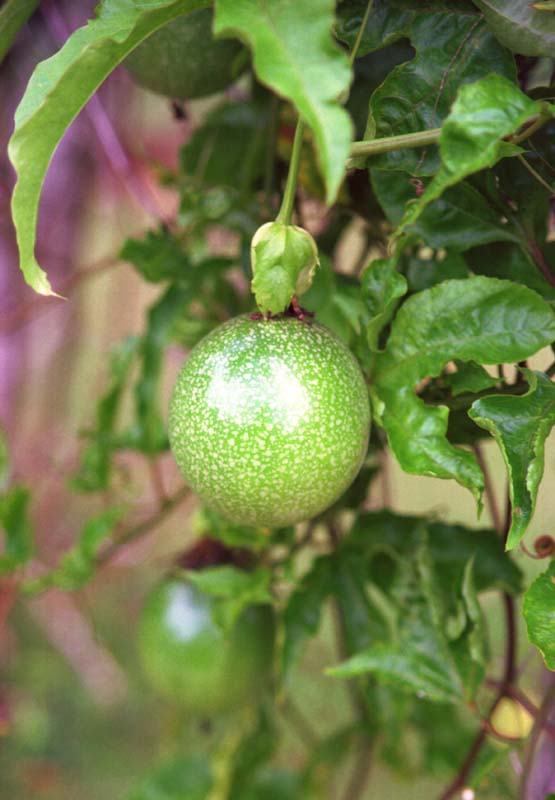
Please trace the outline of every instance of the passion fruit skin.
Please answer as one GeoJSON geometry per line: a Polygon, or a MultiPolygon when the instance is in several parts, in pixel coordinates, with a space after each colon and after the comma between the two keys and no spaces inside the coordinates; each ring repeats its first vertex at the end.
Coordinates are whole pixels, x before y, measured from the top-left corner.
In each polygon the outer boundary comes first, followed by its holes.
{"type": "Polygon", "coordinates": [[[180,579],[163,580],[155,587],[147,598],[140,620],[138,635],[139,654],[145,671],[153,686],[189,713],[203,717],[208,717],[230,711],[250,701],[255,702],[269,681],[274,651],[275,622],[273,610],[269,605],[251,606],[240,615],[229,634],[217,625],[213,618],[214,599],[180,579]]]}
{"type": "Polygon", "coordinates": [[[210,333],[193,349],[177,377],[170,404],[169,433],[172,450],[184,478],[206,503],[235,523],[277,528],[311,518],[333,504],[355,478],[366,455],[370,425],[368,390],[357,361],[343,342],[324,326],[289,316],[258,320],[246,315],[234,318],[210,333]]]}
{"type": "Polygon", "coordinates": [[[149,90],[176,100],[187,100],[207,96],[223,90],[236,79],[235,62],[242,47],[239,42],[229,39],[214,40],[212,33],[213,9],[207,8],[192,12],[176,18],[153,33],[133,51],[123,63],[137,83],[149,90]]]}

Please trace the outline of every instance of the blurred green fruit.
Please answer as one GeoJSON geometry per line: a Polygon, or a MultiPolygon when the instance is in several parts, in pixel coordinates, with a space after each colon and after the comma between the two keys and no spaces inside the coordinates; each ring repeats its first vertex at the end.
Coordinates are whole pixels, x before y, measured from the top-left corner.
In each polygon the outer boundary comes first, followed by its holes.
{"type": "Polygon", "coordinates": [[[182,580],[168,579],[157,585],[147,598],[139,624],[139,651],[145,671],[155,687],[191,713],[201,716],[209,716],[233,709],[260,696],[271,670],[274,644],[274,614],[269,604],[249,607],[239,617],[229,633],[224,632],[213,619],[214,599],[182,580]]]}
{"type": "Polygon", "coordinates": [[[223,90],[237,78],[237,57],[243,48],[237,40],[227,39],[214,40],[212,33],[213,9],[207,8],[178,17],[153,33],[128,56],[124,63],[134,79],[143,87],[173,99],[187,100],[207,96],[223,90]]]}
{"type": "Polygon", "coordinates": [[[236,523],[280,528],[312,517],[329,507],[349,486],[359,470],[366,453],[370,424],[368,392],[360,367],[347,347],[328,329],[317,323],[307,323],[289,316],[257,320],[247,315],[236,317],[213,331],[194,348],[176,380],[170,407],[169,434],[173,453],[185,479],[205,502],[236,523]]]}

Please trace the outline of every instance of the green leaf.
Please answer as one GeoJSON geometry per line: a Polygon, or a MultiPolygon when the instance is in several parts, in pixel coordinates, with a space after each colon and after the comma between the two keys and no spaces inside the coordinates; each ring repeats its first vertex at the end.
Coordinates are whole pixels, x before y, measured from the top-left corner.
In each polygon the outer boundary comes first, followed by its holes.
{"type": "Polygon", "coordinates": [[[454,397],[458,396],[465,393],[471,393],[475,394],[489,389],[495,387],[499,384],[499,378],[490,375],[484,368],[472,361],[467,363],[461,362],[456,362],[457,370],[455,373],[449,373],[443,377],[443,381],[446,385],[450,386],[454,397]]]}
{"type": "Polygon", "coordinates": [[[555,306],[555,287],[549,284],[543,275],[539,272],[538,265],[534,262],[529,253],[518,246],[507,244],[497,244],[493,246],[484,246],[470,250],[465,255],[472,270],[476,274],[508,279],[522,284],[531,288],[551,304],[555,306]]]}
{"type": "Polygon", "coordinates": [[[450,360],[471,361],[486,364],[516,362],[529,357],[555,338],[555,316],[547,304],[531,290],[510,282],[479,277],[447,281],[410,297],[397,313],[385,351],[377,356],[374,380],[372,387],[374,413],[385,429],[392,449],[403,469],[408,472],[454,479],[471,490],[479,502],[483,487],[483,476],[472,454],[452,446],[446,438],[448,411],[446,406],[429,407],[415,395],[415,388],[425,377],[437,377],[450,360]]]}
{"type": "Polygon", "coordinates": [[[284,0],[275,0],[270,4],[261,0],[216,0],[215,33],[230,32],[247,43],[253,52],[254,69],[259,79],[295,105],[300,115],[312,129],[327,190],[328,203],[333,202],[343,178],[351,137],[351,121],[338,100],[348,89],[351,76],[347,56],[336,44],[331,36],[335,4],[329,0],[298,0],[294,3],[284,0]]]}
{"type": "Polygon", "coordinates": [[[285,675],[298,659],[307,640],[317,633],[320,623],[323,606],[333,587],[333,559],[329,556],[321,556],[315,560],[310,570],[296,587],[289,599],[283,614],[284,637],[282,651],[282,670],[285,675]]]}
{"type": "Polygon", "coordinates": [[[233,764],[233,774],[229,791],[227,797],[231,800],[242,800],[260,768],[272,758],[279,744],[279,733],[275,722],[266,709],[260,708],[255,726],[243,739],[234,755],[233,764]]]}
{"type": "Polygon", "coordinates": [[[195,755],[179,755],[162,766],[158,766],[152,773],[143,779],[139,787],[133,790],[126,796],[126,800],[186,800],[207,800],[213,782],[210,768],[208,763],[205,759],[195,755]]]}
{"type": "Polygon", "coordinates": [[[555,50],[555,16],[533,9],[534,2],[523,2],[519,0],[474,0],[475,4],[483,11],[488,26],[500,42],[512,51],[523,55],[552,57],[555,50]]]}
{"type": "MultiPolygon", "coordinates": [[[[362,39],[359,56],[379,49],[406,37],[417,52],[413,59],[392,69],[371,96],[369,116],[376,124],[375,138],[411,133],[439,127],[447,115],[460,87],[493,72],[514,81],[516,76],[513,58],[496,40],[476,10],[467,2],[424,2],[417,0],[376,0],[362,39]]],[[[438,166],[437,148],[433,146],[425,149],[410,149],[398,150],[372,157],[367,163],[386,169],[403,170],[420,177],[436,173],[438,166]]],[[[366,1],[339,5],[338,35],[352,46],[359,29],[366,6],[366,1]]]]}
{"type": "Polygon", "coordinates": [[[16,37],[19,31],[31,16],[39,4],[40,0],[6,0],[0,11],[0,63],[2,62],[16,37]]]}
{"type": "Polygon", "coordinates": [[[242,612],[250,606],[258,604],[272,603],[272,596],[270,590],[271,574],[267,569],[259,568],[251,572],[246,572],[230,565],[225,565],[199,570],[187,570],[187,579],[200,590],[220,601],[215,605],[214,612],[216,621],[226,630],[230,630],[242,612]]]}
{"type": "Polygon", "coordinates": [[[279,314],[289,306],[294,295],[300,296],[309,289],[316,269],[319,263],[316,243],[310,234],[300,227],[273,222],[264,225],[256,232],[251,245],[251,261],[253,277],[251,285],[258,307],[263,314],[279,314]]]}
{"type": "Polygon", "coordinates": [[[63,135],[77,114],[114,68],[143,40],[152,32],[177,16],[208,5],[204,0],[148,0],[148,6],[140,0],[106,0],[97,8],[97,16],[70,36],[59,52],[36,67],[15,115],[15,129],[8,147],[9,156],[18,176],[12,199],[12,215],[16,231],[21,266],[26,282],[41,294],[52,294],[53,290],[44,271],[39,266],[35,257],[36,225],[41,189],[50,160],[63,135]]]}
{"type": "Polygon", "coordinates": [[[383,328],[388,324],[395,312],[400,300],[407,292],[407,281],[397,270],[400,248],[397,248],[396,254],[388,258],[374,260],[364,271],[361,278],[362,294],[370,316],[367,326],[368,345],[372,351],[377,351],[379,336],[383,328]]]}
{"type": "Polygon", "coordinates": [[[30,498],[30,494],[28,490],[22,487],[14,487],[0,497],[0,527],[4,535],[3,552],[0,556],[0,576],[10,572],[27,563],[33,554],[33,529],[28,516],[28,509],[30,498]]]}
{"type": "Polygon", "coordinates": [[[469,175],[485,168],[494,166],[501,158],[519,153],[520,149],[503,141],[503,137],[515,132],[531,117],[539,112],[541,107],[539,103],[531,100],[510,81],[498,75],[492,74],[474,83],[461,87],[449,114],[442,125],[439,142],[441,167],[420,198],[408,206],[395,233],[398,237],[408,227],[413,226],[427,206],[442,195],[445,190],[469,175]]]}
{"type": "MultiPolygon", "coordinates": [[[[500,215],[494,211],[481,193],[468,183],[463,181],[455,187],[447,190],[439,197],[426,207],[411,229],[429,246],[435,248],[448,248],[454,251],[462,252],[474,247],[492,242],[502,241],[519,242],[518,236],[511,227],[501,221],[500,215]]],[[[416,198],[415,189],[410,176],[403,172],[371,169],[372,186],[382,207],[393,224],[399,223],[408,204],[416,198]]]]}
{"type": "Polygon", "coordinates": [[[531,643],[537,646],[543,655],[546,664],[549,669],[555,670],[555,561],[552,561],[547,570],[534,581],[524,595],[523,614],[526,622],[528,637],[531,643]]]}
{"type": "Polygon", "coordinates": [[[544,444],[555,422],[555,385],[544,373],[522,370],[530,386],[529,391],[523,396],[491,395],[475,401],[468,413],[472,420],[494,436],[501,450],[508,472],[512,511],[511,526],[507,541],[507,549],[515,547],[523,537],[533,516],[538,489],[544,471],[544,444]]]}
{"type": "Polygon", "coordinates": [[[79,469],[71,480],[71,486],[80,491],[91,492],[109,489],[112,470],[111,457],[117,445],[115,437],[115,428],[127,378],[137,352],[139,341],[136,337],[128,337],[109,355],[108,368],[110,382],[108,388],[99,400],[96,411],[96,423],[93,431],[87,431],[86,435],[91,441],[82,454],[79,469]]]}
{"type": "Polygon", "coordinates": [[[104,542],[112,533],[124,514],[124,510],[119,507],[110,507],[100,512],[85,523],[75,545],[61,557],[58,567],[54,570],[34,580],[28,582],[25,586],[25,591],[30,594],[35,594],[54,586],[65,591],[74,591],[80,589],[94,576],[97,565],[97,557],[104,542]]]}
{"type": "Polygon", "coordinates": [[[391,683],[401,689],[436,702],[458,702],[464,697],[464,687],[458,675],[443,632],[440,601],[437,594],[432,562],[423,537],[412,559],[404,561],[398,566],[400,574],[395,582],[397,603],[399,610],[397,635],[391,642],[377,642],[338,666],[326,671],[332,676],[349,678],[369,673],[375,674],[386,683],[391,683]]]}
{"type": "Polygon", "coordinates": [[[163,228],[159,231],[148,231],[144,240],[127,239],[120,252],[119,257],[123,260],[131,262],[145,280],[154,283],[166,280],[179,280],[184,278],[191,267],[190,262],[182,247],[177,241],[166,229],[163,228]]]}
{"type": "Polygon", "coordinates": [[[471,275],[465,259],[460,253],[451,251],[445,252],[439,251],[432,254],[432,258],[424,258],[417,254],[405,255],[403,260],[406,265],[404,269],[410,292],[413,293],[421,291],[449,279],[464,279],[471,275]]]}

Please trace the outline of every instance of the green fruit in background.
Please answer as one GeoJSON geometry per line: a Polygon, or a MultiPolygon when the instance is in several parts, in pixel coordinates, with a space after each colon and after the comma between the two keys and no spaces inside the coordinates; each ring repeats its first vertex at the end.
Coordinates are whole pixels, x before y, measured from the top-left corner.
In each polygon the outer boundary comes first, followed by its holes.
{"type": "Polygon", "coordinates": [[[131,75],[140,85],[157,93],[175,99],[187,100],[206,96],[223,90],[237,78],[236,61],[238,55],[243,48],[237,40],[227,39],[214,40],[212,33],[213,9],[207,8],[178,17],[153,33],[128,56],[124,63],[131,75]]]}
{"type": "Polygon", "coordinates": [[[145,671],[155,687],[191,713],[201,716],[208,716],[230,710],[259,697],[269,677],[273,659],[274,637],[274,614],[270,605],[259,605],[248,608],[240,615],[229,633],[224,632],[213,619],[214,599],[182,580],[168,579],[154,587],[146,601],[139,624],[139,652],[145,671]]]}
{"type": "Polygon", "coordinates": [[[173,454],[186,480],[205,502],[236,523],[273,527],[288,525],[312,517],[329,507],[353,481],[366,454],[370,424],[368,392],[360,367],[347,347],[330,331],[320,324],[303,322],[294,317],[254,319],[247,315],[232,319],[207,335],[192,351],[178,375],[170,405],[169,435],[173,454]]]}

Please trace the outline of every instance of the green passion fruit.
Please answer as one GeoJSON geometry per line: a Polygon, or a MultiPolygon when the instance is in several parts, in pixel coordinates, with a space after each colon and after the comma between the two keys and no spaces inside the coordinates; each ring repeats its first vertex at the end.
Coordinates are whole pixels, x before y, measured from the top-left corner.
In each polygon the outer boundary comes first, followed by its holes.
{"type": "Polygon", "coordinates": [[[223,90],[237,78],[238,55],[244,47],[236,40],[228,39],[214,40],[212,33],[213,9],[205,8],[178,17],[153,33],[133,51],[123,63],[137,83],[152,91],[176,100],[187,100],[206,96],[223,90]]]}
{"type": "Polygon", "coordinates": [[[202,500],[233,522],[271,528],[288,525],[313,517],[331,505],[351,485],[366,455],[370,425],[368,390],[359,365],[347,347],[330,330],[315,322],[308,323],[291,316],[262,319],[246,315],[232,319],[211,332],[192,350],[177,378],[170,404],[169,434],[172,450],[182,474],[202,500]]]}
{"type": "Polygon", "coordinates": [[[213,619],[214,599],[185,581],[177,579],[166,579],[155,586],[147,598],[140,620],[138,633],[139,653],[146,673],[155,688],[192,714],[205,717],[231,710],[251,700],[256,702],[268,681],[273,661],[275,624],[273,611],[270,605],[255,605],[244,610],[228,634],[213,619]]]}

